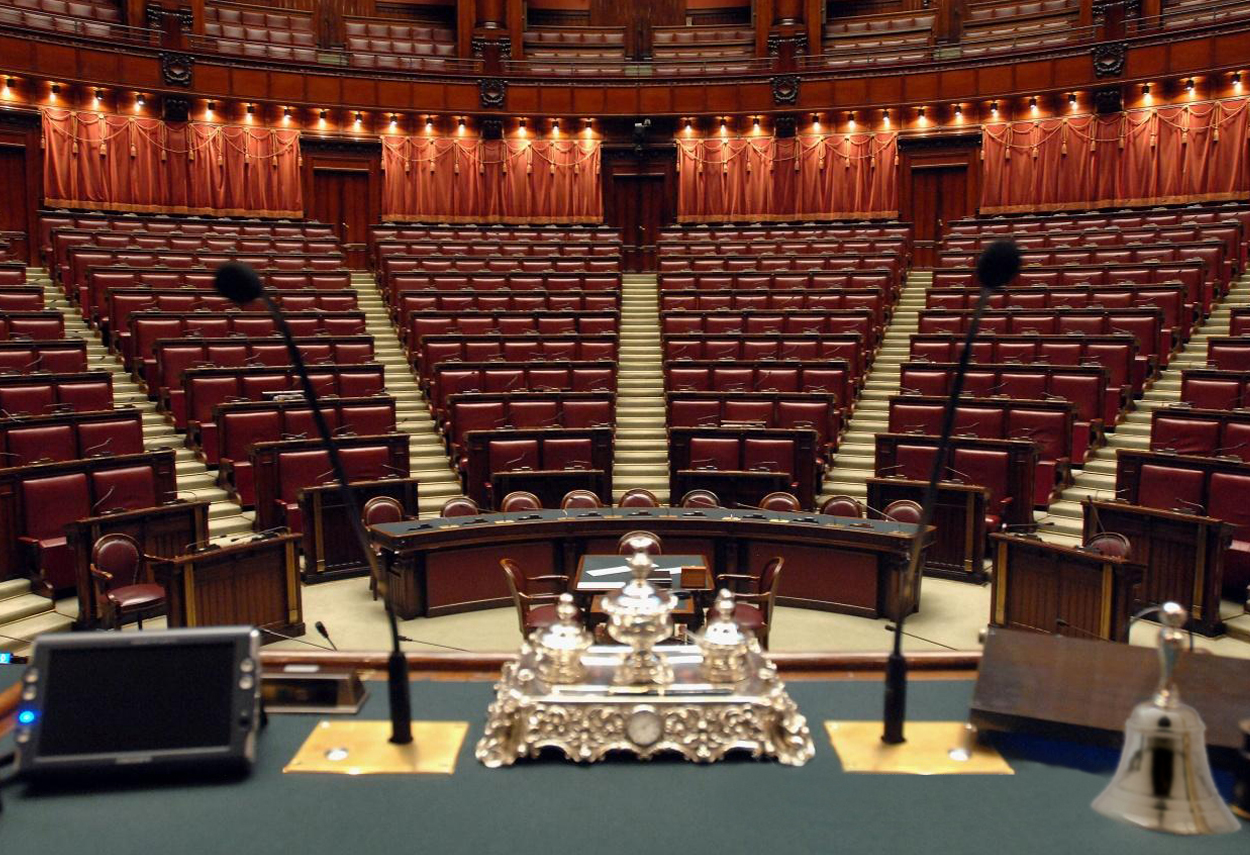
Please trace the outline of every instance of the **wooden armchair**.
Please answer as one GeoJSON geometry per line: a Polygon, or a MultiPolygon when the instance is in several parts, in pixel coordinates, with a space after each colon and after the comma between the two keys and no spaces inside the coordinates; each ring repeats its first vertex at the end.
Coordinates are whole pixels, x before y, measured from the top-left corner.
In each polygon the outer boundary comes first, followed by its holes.
{"type": "Polygon", "coordinates": [[[752,631],[767,650],[769,634],[772,625],[775,596],[784,562],[784,558],[777,556],[768,561],[759,576],[744,574],[722,574],[717,577],[717,588],[727,588],[734,592],[735,604],[733,618],[743,629],[752,631]]]}
{"type": "Polygon", "coordinates": [[[524,637],[534,630],[548,627],[557,620],[556,603],[559,595],[567,591],[570,581],[567,576],[554,574],[527,577],[516,562],[504,557],[499,563],[504,572],[512,598],[518,614],[519,627],[524,637]],[[551,591],[535,591],[535,586],[550,585],[551,591]]]}
{"type": "Polygon", "coordinates": [[[96,598],[102,613],[102,625],[109,628],[119,629],[130,614],[136,616],[138,628],[142,629],[144,616],[164,607],[167,594],[162,586],[144,582],[144,561],[161,559],[144,554],[135,540],[128,535],[118,533],[106,535],[97,540],[92,549],[89,573],[96,588],[96,598]]]}

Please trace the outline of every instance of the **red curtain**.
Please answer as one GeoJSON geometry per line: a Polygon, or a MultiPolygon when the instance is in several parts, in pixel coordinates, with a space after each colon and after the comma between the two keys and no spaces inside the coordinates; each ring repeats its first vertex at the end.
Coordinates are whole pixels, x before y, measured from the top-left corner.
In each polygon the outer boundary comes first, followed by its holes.
{"type": "Polygon", "coordinates": [[[52,206],[128,211],[288,217],[303,217],[299,131],[196,123],[167,123],[158,119],[45,108],[43,115],[45,201],[52,206]]]}
{"type": "Polygon", "coordinates": [[[1250,198],[1250,165],[1247,152],[1248,98],[1144,109],[1103,116],[1073,116],[984,126],[981,213],[1035,212],[1121,205],[1146,205],[1250,198]]]}
{"type": "Polygon", "coordinates": [[[679,222],[783,221],[799,219],[818,220],[897,217],[897,134],[891,133],[808,135],[784,139],[764,137],[722,139],[678,140],[679,222]]]}
{"type": "Polygon", "coordinates": [[[452,222],[557,223],[597,223],[603,221],[599,142],[590,140],[473,140],[383,135],[383,220],[399,222],[439,221],[452,222]]]}

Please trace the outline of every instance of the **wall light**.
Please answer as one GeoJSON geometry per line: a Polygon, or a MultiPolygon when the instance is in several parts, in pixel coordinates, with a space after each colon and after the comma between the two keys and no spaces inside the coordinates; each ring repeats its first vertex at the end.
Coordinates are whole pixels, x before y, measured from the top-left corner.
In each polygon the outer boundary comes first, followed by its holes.
{"type": "Polygon", "coordinates": [[[820,113],[812,113],[811,115],[812,129],[818,133],[821,129],[820,113]]]}
{"type": "Polygon", "coordinates": [[[392,130],[396,128],[398,124],[398,118],[396,113],[390,114],[389,126],[392,130]]]}
{"type": "Polygon", "coordinates": [[[1031,97],[1029,103],[1030,112],[1036,116],[1038,109],[1037,97],[1031,97]]]}
{"type": "Polygon", "coordinates": [[[1195,79],[1191,78],[1186,81],[1186,91],[1190,93],[1194,92],[1195,84],[1194,80],[1195,79]]]}
{"type": "Polygon", "coordinates": [[[557,118],[552,120],[552,135],[557,138],[560,136],[560,132],[559,119],[557,118]]]}
{"type": "Polygon", "coordinates": [[[325,127],[327,121],[328,111],[325,109],[321,109],[319,113],[319,127],[325,127]]]}
{"type": "Polygon", "coordinates": [[[136,113],[141,111],[144,107],[146,102],[145,97],[142,93],[136,93],[135,100],[133,108],[136,113]]]}
{"type": "Polygon", "coordinates": [[[584,136],[589,137],[592,135],[592,118],[584,118],[583,121],[583,132],[584,136]]]}
{"type": "Polygon", "coordinates": [[[433,115],[427,115],[425,122],[425,129],[427,133],[432,132],[434,125],[434,119],[433,115]]]}
{"type": "Polygon", "coordinates": [[[99,106],[101,100],[103,96],[103,91],[100,89],[95,89],[93,95],[93,106],[99,106]]]}
{"type": "Polygon", "coordinates": [[[60,87],[59,84],[54,83],[50,85],[49,102],[54,102],[56,101],[60,91],[60,87]]]}
{"type": "Polygon", "coordinates": [[[291,116],[291,111],[290,107],[283,107],[283,118],[282,120],[284,124],[289,124],[291,116]]]}
{"type": "Polygon", "coordinates": [[[850,130],[855,130],[856,126],[856,115],[855,111],[849,111],[848,116],[848,126],[850,130]]]}
{"type": "Polygon", "coordinates": [[[1242,90],[1242,76],[1240,71],[1238,71],[1233,73],[1231,78],[1233,86],[1235,92],[1240,93],[1242,90]]]}
{"type": "Polygon", "coordinates": [[[993,101],[995,102],[991,102],[990,108],[992,117],[997,118],[999,113],[998,101],[993,101]]]}
{"type": "Polygon", "coordinates": [[[954,105],[954,114],[956,122],[963,122],[963,117],[962,106],[958,103],[954,105]]]}
{"type": "Polygon", "coordinates": [[[361,127],[363,118],[362,113],[358,111],[355,113],[353,127],[358,130],[361,127]]]}
{"type": "Polygon", "coordinates": [[[884,109],[883,112],[883,123],[884,127],[888,128],[891,126],[891,122],[890,113],[888,109],[884,109]]]}
{"type": "Polygon", "coordinates": [[[918,108],[918,123],[922,125],[927,124],[926,112],[926,108],[922,106],[918,108]]]}
{"type": "Polygon", "coordinates": [[[1152,103],[1151,83],[1144,83],[1142,89],[1144,103],[1148,104],[1152,103]]]}
{"type": "Polygon", "coordinates": [[[527,132],[526,119],[522,118],[519,121],[519,125],[517,133],[520,137],[524,138],[527,136],[527,132]]]}
{"type": "Polygon", "coordinates": [[[1071,109],[1077,109],[1077,97],[1075,93],[1069,93],[1068,100],[1071,109]]]}
{"type": "Polygon", "coordinates": [[[254,104],[248,103],[246,106],[246,110],[245,121],[252,124],[255,110],[254,104]]]}
{"type": "Polygon", "coordinates": [[[205,116],[210,120],[213,118],[216,107],[216,102],[211,100],[207,102],[205,116]]]}

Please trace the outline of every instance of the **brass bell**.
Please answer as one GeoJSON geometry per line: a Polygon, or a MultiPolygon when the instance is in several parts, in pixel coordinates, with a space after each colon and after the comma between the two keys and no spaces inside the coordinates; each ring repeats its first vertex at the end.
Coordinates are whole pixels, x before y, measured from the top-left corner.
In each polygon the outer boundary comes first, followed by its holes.
{"type": "Polygon", "coordinates": [[[1125,742],[1118,767],[1110,785],[1091,803],[1095,812],[1153,830],[1189,835],[1230,833],[1239,830],[1240,825],[1218,793],[1210,771],[1204,735],[1205,726],[1196,710],[1180,701],[1174,681],[1174,671],[1184,646],[1185,634],[1182,628],[1189,617],[1185,609],[1172,601],[1159,608],[1161,626],[1159,653],[1161,675],[1154,697],[1137,705],[1126,722],[1125,742]]]}

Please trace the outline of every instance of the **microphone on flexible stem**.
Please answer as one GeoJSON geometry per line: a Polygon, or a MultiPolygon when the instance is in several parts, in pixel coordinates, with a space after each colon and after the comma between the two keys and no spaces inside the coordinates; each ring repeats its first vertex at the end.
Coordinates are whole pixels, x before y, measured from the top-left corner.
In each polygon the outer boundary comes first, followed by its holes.
{"type": "Polygon", "coordinates": [[[965,331],[958,365],[951,379],[951,386],[944,410],[941,433],[921,505],[921,514],[912,540],[906,574],[898,588],[901,594],[895,620],[894,642],[886,666],[882,741],[888,744],[899,744],[905,741],[904,726],[906,711],[907,667],[901,648],[904,634],[903,628],[908,610],[905,603],[915,587],[914,581],[919,571],[925,531],[931,521],[954,425],[956,408],[963,389],[972,351],[972,344],[978,332],[982,316],[992,293],[1002,288],[1016,276],[1021,266],[1020,250],[1013,240],[996,240],[982,252],[977,262],[976,271],[980,286],[976,304],[965,331]]]}
{"type": "MultiPolygon", "coordinates": [[[[311,412],[316,429],[326,448],[351,528],[359,546],[369,564],[372,577],[385,581],[378,567],[378,557],[371,546],[354,491],[349,484],[338,448],[327,424],[301,354],[283,314],[264,290],[258,275],[250,266],[236,262],[228,262],[217,269],[215,276],[216,292],[239,306],[259,300],[273,319],[284,342],[306,398],[311,405],[311,412]]],[[[398,622],[388,598],[383,597],[392,641],[392,650],[388,660],[388,692],[392,731],[390,742],[397,744],[412,743],[410,702],[407,661],[400,648],[398,622]]]]}
{"type": "Polygon", "coordinates": [[[337,647],[331,638],[323,621],[316,621],[314,626],[319,635],[323,637],[333,650],[338,651],[337,647]]]}
{"type": "Polygon", "coordinates": [[[331,648],[297,637],[285,634],[263,627],[257,627],[258,631],[282,640],[290,641],[308,646],[323,651],[330,651],[331,648]]]}

